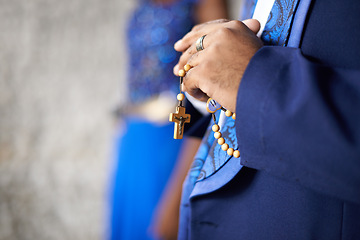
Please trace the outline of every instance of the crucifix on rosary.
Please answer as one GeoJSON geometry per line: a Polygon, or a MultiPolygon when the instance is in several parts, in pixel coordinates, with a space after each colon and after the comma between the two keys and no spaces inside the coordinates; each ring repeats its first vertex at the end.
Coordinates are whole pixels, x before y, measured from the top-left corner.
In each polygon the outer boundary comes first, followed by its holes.
{"type": "Polygon", "coordinates": [[[191,118],[190,114],[186,114],[185,111],[186,110],[184,106],[183,105],[183,100],[185,99],[185,95],[183,94],[182,89],[183,78],[188,70],[190,70],[191,66],[189,65],[185,65],[183,71],[183,69],[179,71],[180,81],[180,92],[177,96],[178,104],[176,108],[176,112],[174,113],[170,113],[169,120],[170,121],[175,123],[174,128],[174,139],[181,139],[183,138],[184,128],[185,123],[189,123],[191,118]]]}

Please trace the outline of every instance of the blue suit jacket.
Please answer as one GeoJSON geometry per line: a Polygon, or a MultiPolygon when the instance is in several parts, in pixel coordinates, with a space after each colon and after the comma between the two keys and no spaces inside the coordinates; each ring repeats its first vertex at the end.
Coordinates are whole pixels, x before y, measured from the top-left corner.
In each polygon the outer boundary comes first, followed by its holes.
{"type": "MultiPolygon", "coordinates": [[[[216,187],[212,184],[200,191],[195,191],[190,200],[191,218],[189,234],[190,239],[325,239],[360,239],[360,29],[360,2],[348,0],[336,1],[313,0],[310,6],[302,34],[288,40],[299,41],[300,48],[291,48],[269,46],[263,48],[253,57],[244,75],[238,92],[236,130],[243,168],[238,172],[234,171],[227,175],[225,171],[227,164],[215,174],[227,180],[216,187]]],[[[237,165],[236,160],[232,159],[228,162],[237,165]]],[[[203,184],[212,180],[210,176],[203,184]]],[[[297,24],[295,15],[294,27],[297,24]]]]}

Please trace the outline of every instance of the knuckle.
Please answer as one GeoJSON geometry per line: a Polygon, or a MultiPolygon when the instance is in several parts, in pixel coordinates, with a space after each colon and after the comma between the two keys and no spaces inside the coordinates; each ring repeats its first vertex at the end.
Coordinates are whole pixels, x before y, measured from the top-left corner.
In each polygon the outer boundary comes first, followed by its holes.
{"type": "Polygon", "coordinates": [[[186,76],[187,76],[189,81],[192,81],[194,77],[194,68],[191,68],[188,72],[187,70],[186,76]]]}
{"type": "Polygon", "coordinates": [[[231,21],[228,19],[223,18],[218,20],[220,23],[225,23],[231,21]]]}
{"type": "Polygon", "coordinates": [[[233,21],[230,21],[231,26],[235,27],[236,28],[240,28],[244,27],[244,25],[241,21],[235,20],[231,20],[233,21]]]}
{"type": "Polygon", "coordinates": [[[228,37],[231,33],[232,32],[229,28],[225,27],[220,28],[217,32],[217,34],[218,34],[222,37],[228,37]]]}
{"type": "Polygon", "coordinates": [[[182,54],[179,59],[179,66],[182,67],[183,66],[186,61],[187,63],[187,58],[186,54],[182,54]]]}
{"type": "Polygon", "coordinates": [[[193,26],[191,31],[195,31],[195,32],[199,30],[200,29],[202,24],[197,24],[199,25],[195,25],[194,28],[193,26]]]}
{"type": "Polygon", "coordinates": [[[188,55],[192,55],[193,51],[192,50],[192,46],[190,47],[186,50],[186,52],[188,55]]]}
{"type": "Polygon", "coordinates": [[[216,54],[220,51],[221,53],[222,47],[220,42],[215,42],[209,50],[212,54],[216,54]]]}
{"type": "Polygon", "coordinates": [[[214,69],[212,61],[207,61],[203,63],[201,67],[202,72],[208,73],[212,71],[214,69]]]}

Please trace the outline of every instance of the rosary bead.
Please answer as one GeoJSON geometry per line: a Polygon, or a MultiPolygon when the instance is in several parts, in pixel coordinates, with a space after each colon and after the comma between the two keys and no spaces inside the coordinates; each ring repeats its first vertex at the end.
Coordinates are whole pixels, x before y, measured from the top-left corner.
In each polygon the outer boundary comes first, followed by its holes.
{"type": "Polygon", "coordinates": [[[182,69],[180,69],[178,73],[178,74],[180,77],[184,77],[185,75],[185,71],[182,69]]]}
{"type": "Polygon", "coordinates": [[[225,143],[225,139],[222,137],[218,139],[218,143],[219,145],[223,145],[225,143]]]}
{"type": "Polygon", "coordinates": [[[215,139],[218,139],[223,135],[219,132],[215,132],[214,135],[215,139]]]}
{"type": "Polygon", "coordinates": [[[183,93],[179,93],[177,96],[177,100],[179,101],[183,101],[185,98],[185,97],[183,93]]]}
{"type": "Polygon", "coordinates": [[[239,158],[240,156],[240,152],[237,150],[236,149],[233,153],[233,155],[235,158],[239,158]]]}
{"type": "Polygon", "coordinates": [[[218,132],[220,129],[219,125],[215,124],[212,126],[212,130],[215,132],[218,132]]]}
{"type": "Polygon", "coordinates": [[[227,154],[230,156],[232,156],[234,152],[234,149],[233,148],[229,148],[227,151],[227,154]]]}
{"type": "Polygon", "coordinates": [[[232,116],[233,113],[229,110],[226,110],[225,115],[228,117],[232,116]]]}
{"type": "Polygon", "coordinates": [[[223,151],[227,151],[229,149],[229,145],[225,143],[224,144],[223,143],[221,147],[223,151]]]}
{"type": "Polygon", "coordinates": [[[184,66],[184,69],[186,72],[190,70],[192,68],[191,65],[187,64],[184,66]]]}
{"type": "MultiPolygon", "coordinates": [[[[217,110],[221,109],[225,112],[225,116],[230,117],[231,117],[235,120],[237,115],[229,110],[227,110],[222,107],[217,102],[210,98],[207,103],[207,111],[213,114],[212,116],[214,121],[214,125],[212,126],[212,130],[214,133],[214,138],[217,139],[217,143],[220,145],[222,150],[226,152],[228,156],[235,156],[233,157],[238,158],[240,157],[240,153],[239,151],[229,147],[229,146],[225,141],[224,137],[222,137],[222,133],[220,131],[220,127],[216,122],[216,118],[214,114],[217,110]]],[[[184,69],[186,72],[190,70],[192,66],[188,65],[184,65],[184,69]]]]}

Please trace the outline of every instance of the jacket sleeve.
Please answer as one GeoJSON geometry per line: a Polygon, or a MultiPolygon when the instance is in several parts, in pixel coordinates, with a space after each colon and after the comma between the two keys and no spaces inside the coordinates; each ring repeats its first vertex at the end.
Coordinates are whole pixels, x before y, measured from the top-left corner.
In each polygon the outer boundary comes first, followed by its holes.
{"type": "Polygon", "coordinates": [[[236,124],[237,134],[241,156],[241,164],[248,167],[266,171],[271,174],[287,180],[295,182],[319,192],[345,200],[360,203],[360,70],[334,68],[314,63],[303,56],[300,49],[269,46],[259,50],[249,63],[244,75],[238,91],[236,111],[237,115],[236,124]]]}

